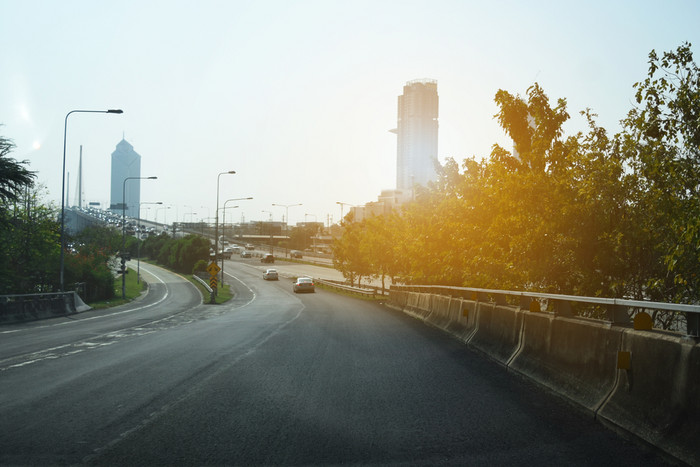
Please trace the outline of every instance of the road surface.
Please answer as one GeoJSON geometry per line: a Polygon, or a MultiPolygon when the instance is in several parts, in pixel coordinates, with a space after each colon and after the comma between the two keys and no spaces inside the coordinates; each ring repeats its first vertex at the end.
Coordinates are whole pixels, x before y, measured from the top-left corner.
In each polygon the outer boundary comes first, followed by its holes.
{"type": "Polygon", "coordinates": [[[315,294],[293,295],[290,280],[263,282],[260,260],[226,261],[227,280],[236,289],[236,298],[225,305],[206,305],[192,286],[180,277],[150,265],[141,265],[144,276],[152,287],[140,302],[106,311],[84,313],[73,319],[58,319],[0,327],[0,465],[506,465],[658,465],[664,461],[654,453],[620,437],[558,399],[510,373],[437,330],[379,304],[318,290],[315,294]]]}

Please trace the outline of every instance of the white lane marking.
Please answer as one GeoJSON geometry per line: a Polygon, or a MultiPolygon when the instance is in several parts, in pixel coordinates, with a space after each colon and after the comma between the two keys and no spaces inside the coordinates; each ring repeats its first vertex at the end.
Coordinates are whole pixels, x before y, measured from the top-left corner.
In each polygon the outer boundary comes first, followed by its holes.
{"type": "MultiPolygon", "coordinates": [[[[278,325],[270,334],[254,344],[251,348],[236,357],[229,363],[225,365],[218,365],[212,372],[200,379],[191,386],[185,389],[181,395],[172,401],[166,403],[159,408],[150,412],[145,418],[131,428],[121,433],[115,438],[105,444],[104,446],[93,449],[93,453],[83,459],[83,463],[93,463],[99,459],[103,452],[110,448],[115,446],[130,436],[152,424],[182,403],[194,393],[207,384],[214,378],[236,365],[242,360],[250,356],[269,340],[280,333],[282,329],[299,318],[306,307],[302,304],[297,314],[288,320],[278,325]]],[[[254,300],[252,300],[242,306],[248,306],[254,300]]],[[[241,280],[228,273],[232,277],[239,281],[241,280]]]]}
{"type": "Polygon", "coordinates": [[[168,298],[170,291],[167,285],[167,283],[155,274],[150,271],[147,271],[160,282],[166,286],[165,293],[162,298],[152,304],[146,305],[132,309],[95,316],[82,318],[78,320],[74,320],[62,322],[36,326],[20,329],[0,331],[0,334],[8,334],[25,331],[33,331],[39,329],[76,324],[91,320],[100,319],[126,314],[145,309],[158,305],[168,298]]]}
{"type": "Polygon", "coordinates": [[[247,288],[250,293],[252,294],[252,298],[249,301],[237,308],[242,308],[246,307],[252,303],[257,299],[257,295],[243,280],[236,276],[228,272],[225,272],[225,274],[234,279],[247,288]]]}
{"type": "MultiPolygon", "coordinates": [[[[28,360],[0,367],[0,372],[29,365],[46,360],[54,359],[82,352],[88,349],[92,349],[111,345],[117,342],[119,338],[132,335],[123,331],[130,330],[139,330],[142,325],[137,325],[133,327],[112,331],[83,340],[44,349],[24,355],[28,360]],[[109,341],[100,343],[90,342],[102,338],[110,338],[109,341]]],[[[78,323],[86,321],[124,314],[152,307],[161,303],[169,296],[169,290],[165,281],[152,272],[147,271],[166,286],[166,294],[155,303],[132,309],[99,316],[90,317],[78,320],[52,324],[17,330],[0,332],[6,333],[39,329],[78,323]]],[[[257,299],[257,294],[239,278],[231,274],[226,274],[247,288],[253,296],[250,300],[236,309],[247,307],[257,299]]],[[[172,316],[166,316],[160,319],[149,322],[149,326],[172,318],[172,316]]],[[[141,335],[149,334],[155,331],[148,329],[143,329],[141,335]]],[[[21,357],[17,356],[3,361],[11,361],[21,357]]],[[[290,322],[297,318],[295,316],[290,322]]]]}

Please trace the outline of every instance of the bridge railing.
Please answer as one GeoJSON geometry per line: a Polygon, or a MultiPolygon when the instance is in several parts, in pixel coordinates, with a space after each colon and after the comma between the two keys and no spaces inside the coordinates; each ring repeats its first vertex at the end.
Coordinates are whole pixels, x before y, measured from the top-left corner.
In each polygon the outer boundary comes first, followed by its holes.
{"type": "Polygon", "coordinates": [[[683,332],[692,337],[700,337],[700,305],[670,303],[614,298],[592,297],[478,288],[446,286],[416,285],[391,285],[393,290],[439,294],[479,301],[491,301],[497,304],[513,304],[532,311],[548,311],[560,316],[589,318],[622,325],[631,324],[642,326],[648,316],[655,327],[683,332]]]}

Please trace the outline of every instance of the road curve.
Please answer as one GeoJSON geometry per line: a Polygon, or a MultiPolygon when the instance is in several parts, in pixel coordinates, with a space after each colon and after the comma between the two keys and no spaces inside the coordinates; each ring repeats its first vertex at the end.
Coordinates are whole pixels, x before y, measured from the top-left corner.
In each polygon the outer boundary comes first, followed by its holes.
{"type": "Polygon", "coordinates": [[[0,328],[2,340],[21,340],[39,332],[55,348],[63,340],[75,349],[31,361],[26,356],[43,348],[38,340],[26,348],[15,342],[1,347],[17,354],[8,358],[1,353],[0,395],[0,464],[41,465],[318,465],[341,464],[392,465],[560,465],[658,465],[664,462],[656,454],[622,439],[559,400],[516,377],[433,328],[379,305],[319,290],[315,294],[294,295],[290,280],[262,281],[259,261],[227,261],[227,280],[236,291],[236,299],[224,305],[204,305],[188,285],[150,266],[151,273],[164,279],[168,293],[152,291],[156,306],[138,311],[115,310],[105,321],[81,319],[69,333],[64,325],[0,328]],[[97,337],[112,336],[100,346],[90,340],[91,331],[97,337]]]}

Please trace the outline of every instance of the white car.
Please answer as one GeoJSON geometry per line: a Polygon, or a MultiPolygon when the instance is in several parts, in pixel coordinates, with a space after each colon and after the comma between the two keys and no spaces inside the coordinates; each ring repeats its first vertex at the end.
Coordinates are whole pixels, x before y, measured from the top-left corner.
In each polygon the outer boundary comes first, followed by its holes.
{"type": "Polygon", "coordinates": [[[266,280],[279,280],[278,273],[276,269],[268,269],[263,272],[263,279],[266,280]]]}
{"type": "Polygon", "coordinates": [[[304,292],[308,292],[315,293],[315,288],[314,283],[312,278],[306,277],[299,277],[293,285],[293,289],[294,293],[304,292]]]}

